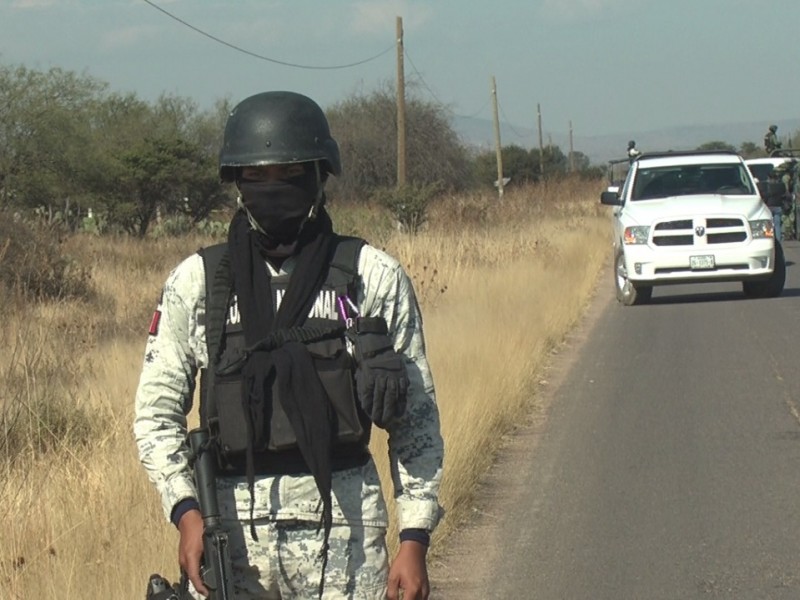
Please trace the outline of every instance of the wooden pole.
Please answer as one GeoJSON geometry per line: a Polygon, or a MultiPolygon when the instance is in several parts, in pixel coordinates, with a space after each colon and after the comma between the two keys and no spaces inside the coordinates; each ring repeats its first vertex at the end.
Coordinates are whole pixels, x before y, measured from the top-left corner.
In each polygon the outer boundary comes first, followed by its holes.
{"type": "Polygon", "coordinates": [[[402,17],[398,16],[396,20],[397,54],[397,187],[400,188],[406,185],[406,126],[405,103],[404,60],[402,17]]]}
{"type": "Polygon", "coordinates": [[[570,119],[569,124],[569,168],[571,174],[575,171],[574,159],[573,136],[572,122],[570,119]]]}
{"type": "Polygon", "coordinates": [[[496,152],[497,170],[497,183],[499,198],[503,198],[504,189],[502,155],[499,122],[497,95],[495,77],[491,76],[491,90],[493,106],[493,111],[494,131],[496,152]]]}
{"type": "Polygon", "coordinates": [[[543,149],[542,126],[542,121],[540,105],[541,104],[537,103],[537,118],[538,136],[539,152],[539,160],[540,176],[544,176],[544,166],[543,149]]]}

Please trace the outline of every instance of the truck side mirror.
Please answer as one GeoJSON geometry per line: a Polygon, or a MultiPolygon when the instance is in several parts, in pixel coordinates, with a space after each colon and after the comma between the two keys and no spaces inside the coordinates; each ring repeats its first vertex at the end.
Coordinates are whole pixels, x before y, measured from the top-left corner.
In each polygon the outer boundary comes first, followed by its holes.
{"type": "Polygon", "coordinates": [[[621,206],[622,202],[618,194],[618,191],[609,189],[609,190],[602,192],[600,198],[601,204],[608,205],[621,206]]]}

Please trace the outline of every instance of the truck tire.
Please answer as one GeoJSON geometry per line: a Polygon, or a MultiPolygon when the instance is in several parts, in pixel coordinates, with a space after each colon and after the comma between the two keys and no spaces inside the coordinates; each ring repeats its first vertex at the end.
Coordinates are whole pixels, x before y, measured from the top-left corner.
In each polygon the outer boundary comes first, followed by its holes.
{"type": "Polygon", "coordinates": [[[652,294],[652,286],[647,286],[639,284],[635,284],[628,279],[627,272],[624,261],[624,255],[622,251],[617,251],[615,255],[613,274],[615,283],[616,298],[622,304],[626,306],[645,304],[650,301],[652,294]]]}

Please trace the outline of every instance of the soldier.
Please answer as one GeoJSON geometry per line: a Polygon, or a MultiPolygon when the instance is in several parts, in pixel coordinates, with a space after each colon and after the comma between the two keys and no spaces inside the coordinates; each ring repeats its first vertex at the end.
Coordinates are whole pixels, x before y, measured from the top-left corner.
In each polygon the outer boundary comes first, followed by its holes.
{"type": "Polygon", "coordinates": [[[198,372],[201,378],[200,424],[210,431],[218,457],[218,495],[222,521],[230,538],[235,598],[267,599],[314,598],[398,599],[421,600],[430,596],[425,553],[441,512],[438,497],[443,461],[443,444],[432,378],[425,352],[421,316],[410,279],[396,259],[362,240],[335,235],[324,202],[327,176],[341,174],[339,151],[322,109],[311,99],[293,92],[265,92],[246,98],[232,110],[226,124],[219,163],[221,180],[236,184],[240,196],[226,242],[187,257],[169,274],[152,321],[136,398],[134,429],[141,462],[161,496],[165,516],[180,530],[179,561],[195,590],[207,595],[200,571],[203,526],[188,461],[186,424],[198,372]],[[400,533],[399,551],[389,566],[386,541],[387,511],[375,463],[367,448],[372,424],[386,430],[400,533]]]}
{"type": "Polygon", "coordinates": [[[769,126],[768,132],[764,135],[764,147],[768,155],[775,150],[780,149],[782,145],[776,133],[778,128],[779,127],[773,124],[769,126]]]}
{"type": "MultiPolygon", "coordinates": [[[[783,229],[782,225],[785,199],[785,194],[782,189],[781,191],[770,191],[769,195],[766,197],[765,201],[773,216],[773,224],[774,238],[779,241],[782,241],[782,233],[783,229]]],[[[771,171],[768,176],[770,182],[775,183],[780,183],[782,179],[780,165],[771,171]]]]}
{"type": "MultiPolygon", "coordinates": [[[[788,232],[791,237],[796,237],[796,230],[795,195],[796,193],[795,184],[797,176],[797,161],[794,157],[776,166],[773,172],[776,180],[781,182],[783,186],[781,220],[783,225],[781,229],[784,235],[788,232]]],[[[776,235],[776,239],[781,239],[776,235]]]]}
{"type": "Polygon", "coordinates": [[[628,142],[627,152],[628,158],[632,161],[642,153],[636,148],[636,143],[633,139],[628,142]]]}

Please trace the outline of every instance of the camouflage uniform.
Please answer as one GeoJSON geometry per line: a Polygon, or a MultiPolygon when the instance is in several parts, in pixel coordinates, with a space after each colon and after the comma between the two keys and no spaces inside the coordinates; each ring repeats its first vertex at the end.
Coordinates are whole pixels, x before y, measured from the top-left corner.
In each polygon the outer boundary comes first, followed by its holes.
{"type": "MultiPolygon", "coordinates": [[[[134,430],[141,461],[160,494],[167,520],[178,501],[197,496],[187,462],[186,415],[191,409],[198,370],[207,367],[204,262],[197,253],[184,260],[167,278],[151,329],[136,398],[134,430]]],[[[362,316],[384,316],[393,335],[395,348],[405,356],[410,384],[406,414],[389,427],[389,452],[400,528],[434,530],[440,515],[438,495],[442,472],[443,448],[433,382],[425,354],[421,317],[410,280],[394,257],[366,244],[359,257],[360,288],[356,302],[362,316]]],[[[231,536],[237,598],[315,598],[322,566],[319,557],[322,541],[320,496],[312,475],[256,476],[254,516],[259,542],[250,537],[250,496],[244,476],[218,479],[218,493],[222,515],[231,536]]],[[[333,472],[333,525],[325,575],[324,598],[384,598],[388,568],[385,533],[388,524],[386,507],[374,462],[370,460],[364,467],[333,472]]],[[[280,272],[290,274],[295,263],[293,256],[285,261],[280,272]]],[[[272,276],[280,274],[269,264],[272,276]]]]}
{"type": "Polygon", "coordinates": [[[796,159],[791,159],[777,166],[773,171],[774,177],[783,184],[784,190],[782,208],[782,223],[783,239],[797,237],[797,231],[795,197],[796,159]]]}
{"type": "Polygon", "coordinates": [[[768,154],[777,149],[780,149],[782,145],[778,138],[776,133],[777,129],[777,126],[771,125],[768,130],[764,137],[764,144],[765,150],[768,154]]]}

